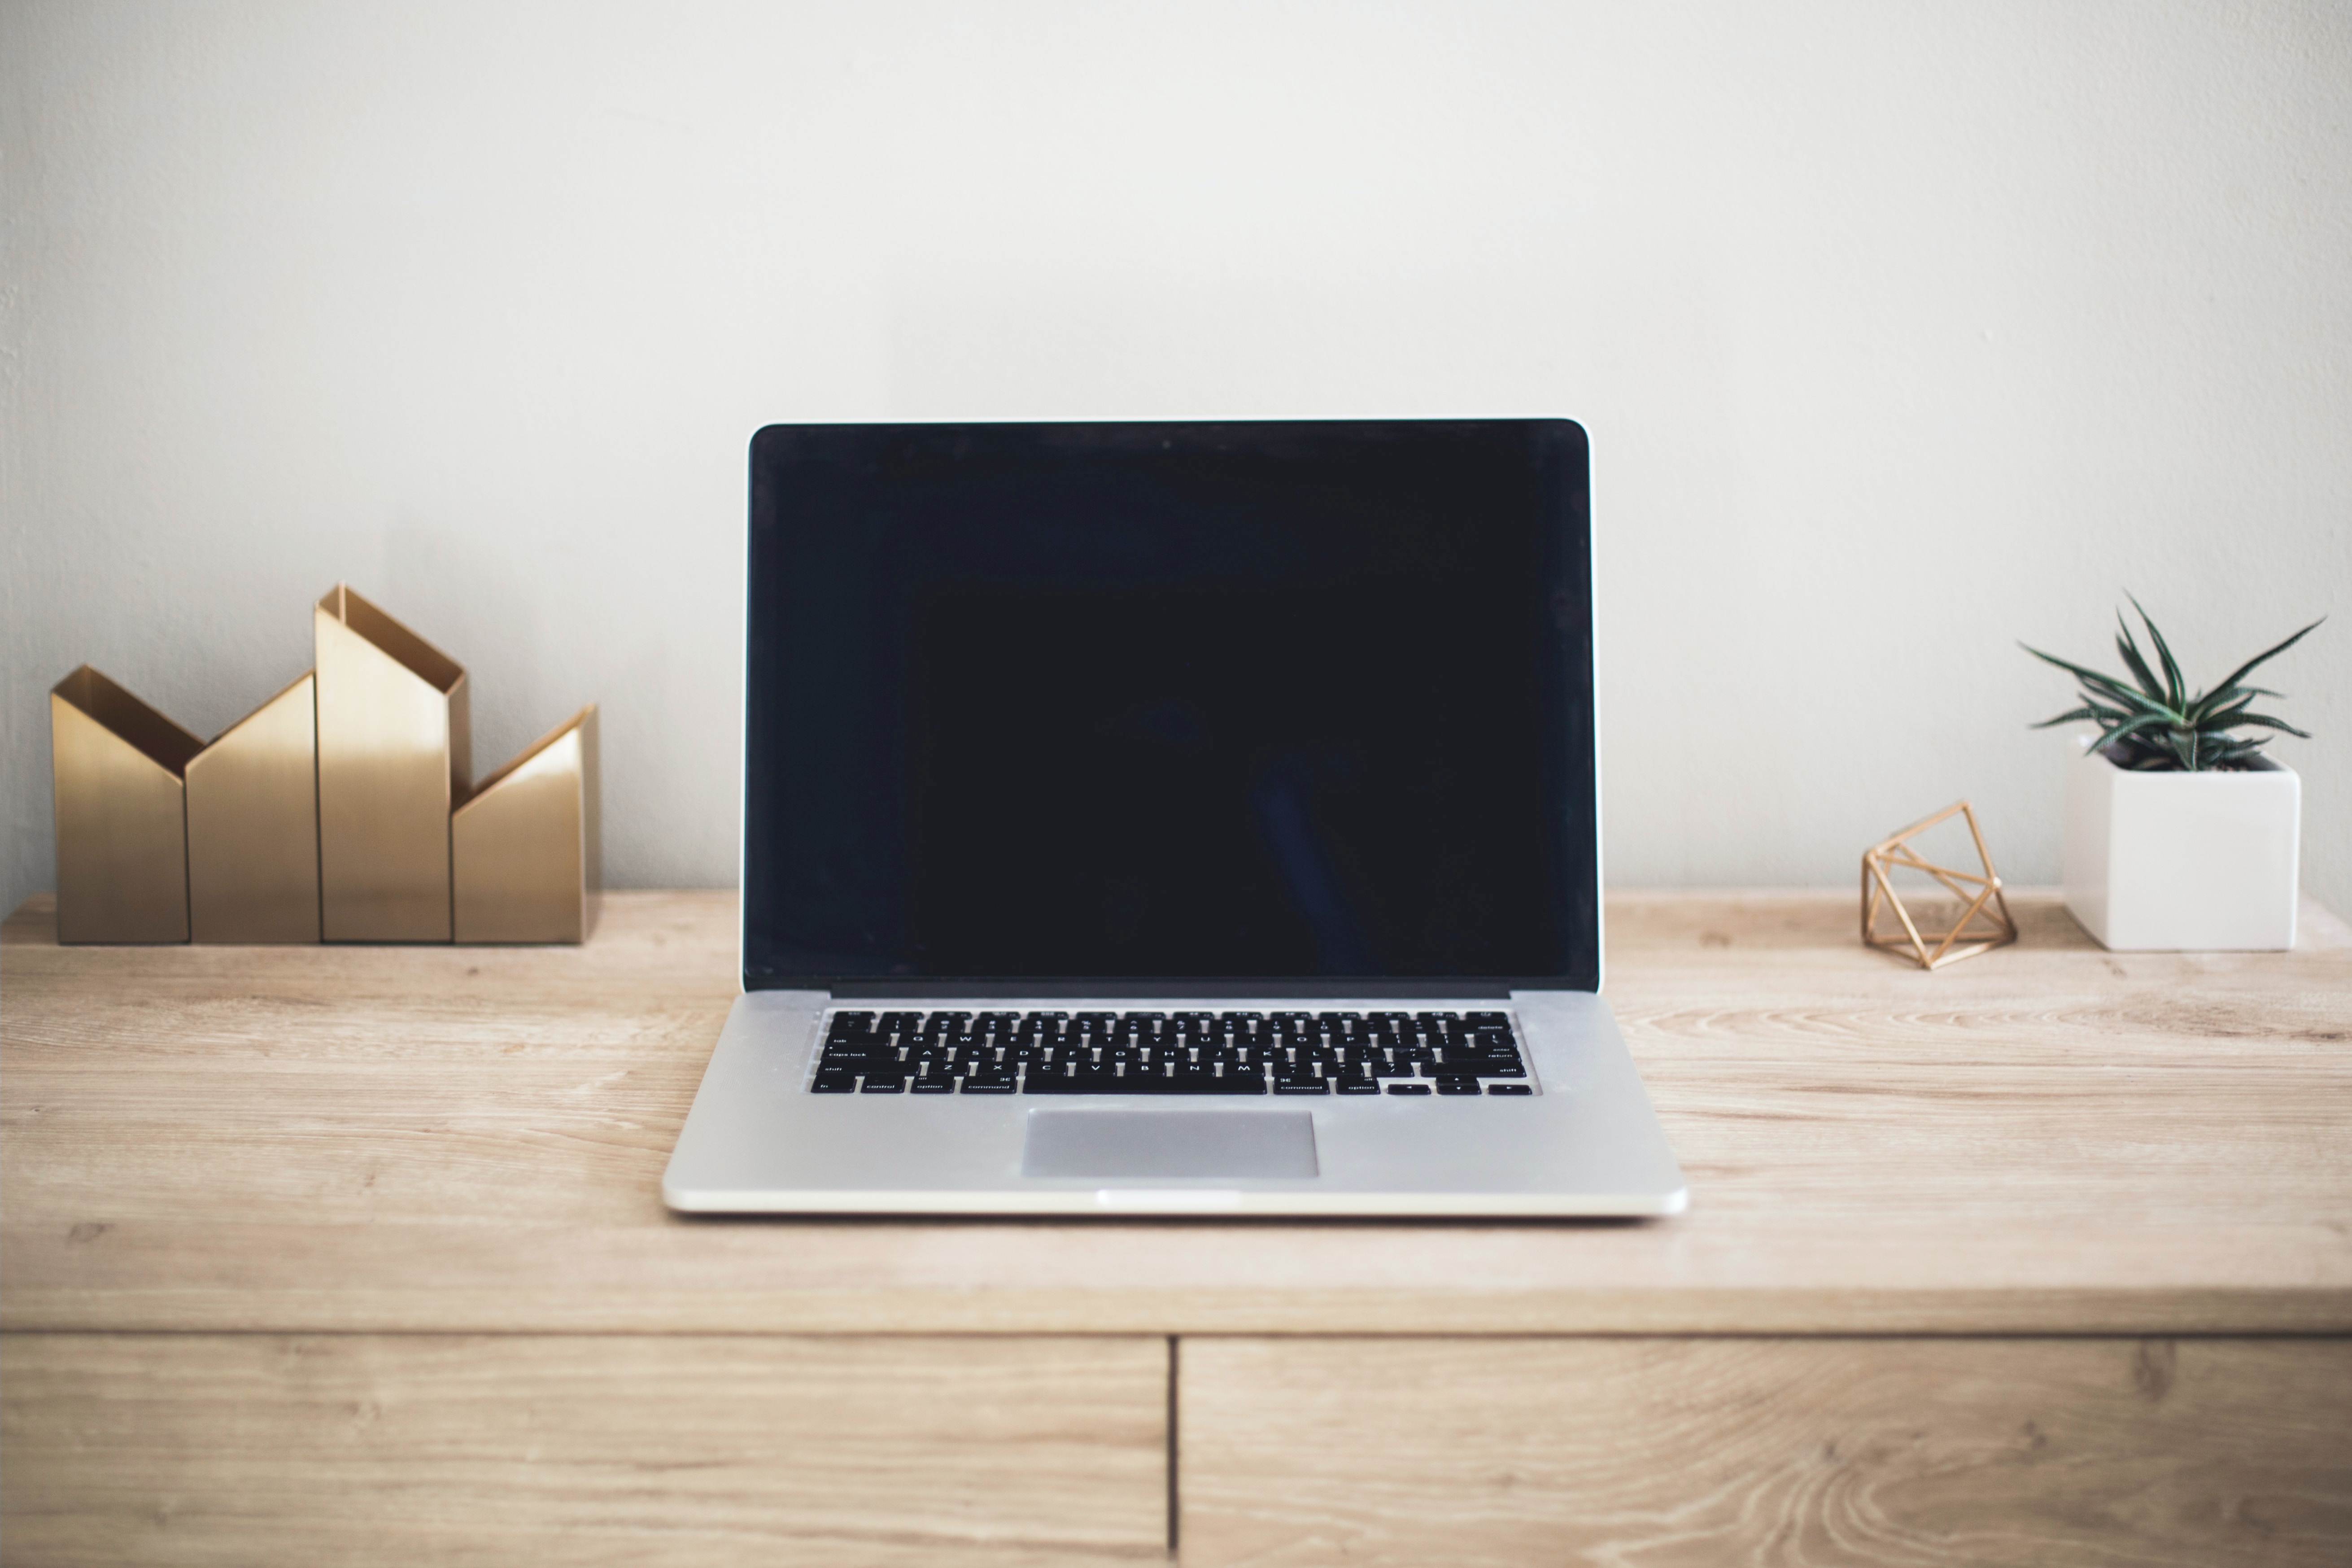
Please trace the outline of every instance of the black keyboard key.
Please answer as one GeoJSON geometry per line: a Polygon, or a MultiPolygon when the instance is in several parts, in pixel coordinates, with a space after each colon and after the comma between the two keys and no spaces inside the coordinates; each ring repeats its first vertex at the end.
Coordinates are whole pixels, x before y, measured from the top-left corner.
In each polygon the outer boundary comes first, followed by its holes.
{"type": "Polygon", "coordinates": [[[905,1087],[905,1081],[902,1076],[877,1076],[869,1075],[863,1080],[862,1092],[873,1094],[903,1092],[905,1087]]]}
{"type": "Polygon", "coordinates": [[[1400,1095],[1412,1096],[1431,1094],[1431,1087],[1425,1082],[1391,1082],[1386,1089],[1389,1095],[1400,1095]]]}
{"type": "Polygon", "coordinates": [[[1024,1079],[1024,1091],[1029,1093],[1085,1094],[1136,1092],[1140,1084],[1122,1080],[1117,1074],[1096,1068],[1077,1073],[1036,1075],[1034,1071],[1024,1079]]]}
{"type": "Polygon", "coordinates": [[[1329,1086],[1321,1079],[1278,1079],[1275,1082],[1274,1092],[1278,1095],[1286,1094],[1328,1094],[1329,1086]]]}
{"type": "Polygon", "coordinates": [[[947,1094],[954,1091],[955,1080],[950,1077],[926,1077],[908,1080],[909,1092],[919,1094],[947,1094]]]}
{"type": "Polygon", "coordinates": [[[1486,1091],[1489,1096],[1528,1096],[1532,1094],[1531,1087],[1524,1083],[1496,1083],[1487,1085],[1486,1091]]]}
{"type": "Polygon", "coordinates": [[[1168,1074],[1145,1080],[1148,1087],[1139,1091],[1175,1094],[1263,1094],[1265,1087],[1263,1074],[1234,1073],[1220,1074],[1213,1068],[1192,1063],[1175,1068],[1168,1074]]]}
{"type": "Polygon", "coordinates": [[[820,1070],[813,1080],[811,1088],[814,1093],[852,1093],[857,1091],[856,1075],[845,1072],[827,1072],[820,1070]]]}
{"type": "Polygon", "coordinates": [[[1476,1095],[1481,1093],[1481,1088],[1476,1079],[1446,1078],[1435,1080],[1435,1092],[1440,1095],[1476,1095]]]}
{"type": "Polygon", "coordinates": [[[961,1092],[965,1094],[1013,1094],[1017,1087],[1011,1079],[982,1079],[975,1078],[963,1080],[961,1092]]]}
{"type": "Polygon", "coordinates": [[[1380,1094],[1381,1083],[1369,1078],[1343,1077],[1334,1081],[1333,1091],[1338,1094],[1380,1094]]]}

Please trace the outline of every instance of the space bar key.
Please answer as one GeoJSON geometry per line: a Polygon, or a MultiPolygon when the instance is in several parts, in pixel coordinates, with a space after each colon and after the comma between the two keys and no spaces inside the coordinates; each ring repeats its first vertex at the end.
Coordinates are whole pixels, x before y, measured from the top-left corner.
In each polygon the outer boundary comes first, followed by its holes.
{"type": "Polygon", "coordinates": [[[1219,1078],[1175,1079],[1164,1080],[1154,1091],[1178,1094],[1262,1095],[1266,1092],[1264,1077],[1244,1074],[1219,1078]]]}

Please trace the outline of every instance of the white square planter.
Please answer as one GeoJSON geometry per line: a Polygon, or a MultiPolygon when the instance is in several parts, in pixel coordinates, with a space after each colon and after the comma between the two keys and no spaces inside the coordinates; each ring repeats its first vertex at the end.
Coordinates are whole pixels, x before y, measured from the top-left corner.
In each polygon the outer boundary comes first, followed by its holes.
{"type": "Polygon", "coordinates": [[[2072,763],[2065,803],[2064,884],[2067,908],[2108,949],[2145,951],[2285,950],[2294,943],[2298,882],[2300,781],[2294,771],[2266,760],[2250,772],[2148,773],[2120,770],[2096,752],[2072,763]]]}

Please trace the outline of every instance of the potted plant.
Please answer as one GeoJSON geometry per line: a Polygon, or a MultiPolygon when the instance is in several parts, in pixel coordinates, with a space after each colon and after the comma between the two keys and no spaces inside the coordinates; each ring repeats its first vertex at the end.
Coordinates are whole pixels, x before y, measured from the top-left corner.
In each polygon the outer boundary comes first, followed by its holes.
{"type": "Polygon", "coordinates": [[[2284,950],[2294,945],[2299,848],[2300,781],[2295,772],[2261,754],[2274,731],[2309,738],[2291,724],[2252,710],[2255,699],[2281,694],[2242,683],[2255,668],[2290,647],[2321,623],[2317,620],[2238,668],[2210,690],[2191,695],[2164,637],[2134,598],[2158,662],[2153,668],[2120,614],[2116,648],[2132,679],[2118,679],[2026,647],[2026,651],[2076,676],[2084,705],[2033,727],[2094,721],[2101,731],[2071,769],[2066,799],[2063,876],[2067,908],[2095,938],[2114,950],[2284,950]]]}

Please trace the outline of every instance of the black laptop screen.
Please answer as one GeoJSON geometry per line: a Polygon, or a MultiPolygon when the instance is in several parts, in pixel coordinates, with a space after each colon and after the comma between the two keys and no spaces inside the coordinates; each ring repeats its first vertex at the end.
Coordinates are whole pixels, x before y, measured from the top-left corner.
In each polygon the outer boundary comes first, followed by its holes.
{"type": "Polygon", "coordinates": [[[745,984],[920,994],[926,982],[1001,982],[1025,991],[1195,993],[1235,988],[1409,994],[1420,984],[1597,986],[1599,938],[1586,449],[1582,429],[1564,420],[1343,423],[772,426],[753,438],[749,571],[743,956],[745,984]]]}

